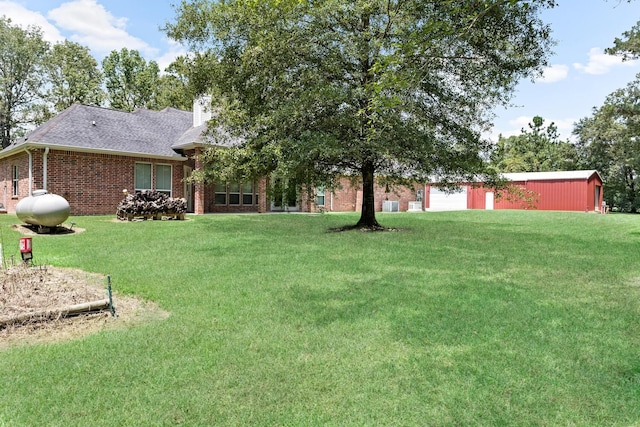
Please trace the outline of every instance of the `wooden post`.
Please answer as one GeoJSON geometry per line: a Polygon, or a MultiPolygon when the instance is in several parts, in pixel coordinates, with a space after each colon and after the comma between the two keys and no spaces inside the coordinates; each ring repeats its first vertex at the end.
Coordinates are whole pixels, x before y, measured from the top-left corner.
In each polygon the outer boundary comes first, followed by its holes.
{"type": "Polygon", "coordinates": [[[110,308],[110,303],[108,299],[89,302],[73,305],[65,308],[46,311],[27,313],[12,317],[8,319],[0,320],[0,330],[11,325],[25,323],[31,320],[40,320],[61,318],[65,318],[84,313],[105,310],[110,308]]]}

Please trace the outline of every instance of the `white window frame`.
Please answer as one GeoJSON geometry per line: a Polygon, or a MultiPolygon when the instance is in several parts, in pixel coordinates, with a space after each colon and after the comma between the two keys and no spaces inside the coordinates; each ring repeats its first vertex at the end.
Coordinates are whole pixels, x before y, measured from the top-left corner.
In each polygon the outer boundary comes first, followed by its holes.
{"type": "Polygon", "coordinates": [[[134,188],[135,192],[140,192],[146,190],[153,190],[153,164],[144,162],[135,162],[134,173],[134,188]],[[138,178],[139,174],[138,166],[142,166],[144,165],[149,167],[149,174],[148,178],[149,182],[149,186],[147,187],[138,186],[139,182],[138,178]]]}
{"type": "Polygon", "coordinates": [[[226,206],[227,204],[228,199],[227,194],[227,184],[225,183],[220,183],[216,182],[215,184],[214,182],[214,201],[215,205],[226,206]],[[225,201],[221,202],[219,201],[219,197],[223,197],[225,201]]]}
{"type": "Polygon", "coordinates": [[[252,182],[246,182],[241,184],[242,196],[242,204],[246,206],[252,206],[256,204],[255,199],[255,184],[252,182]]]}
{"type": "Polygon", "coordinates": [[[19,169],[18,165],[13,165],[12,172],[12,196],[15,197],[19,196],[19,169]]]}
{"type": "Polygon", "coordinates": [[[159,163],[155,165],[155,183],[156,191],[166,194],[170,197],[172,197],[172,185],[173,175],[172,177],[173,170],[172,165],[159,163]],[[169,171],[169,188],[159,188],[158,183],[159,182],[158,177],[159,177],[158,170],[159,167],[165,168],[168,167],[169,171]]]}
{"type": "Polygon", "coordinates": [[[232,182],[228,184],[228,204],[231,206],[239,206],[241,203],[241,191],[242,187],[239,182],[232,182]],[[236,199],[237,197],[237,201],[232,199],[236,199]]]}
{"type": "Polygon", "coordinates": [[[325,189],[324,187],[320,187],[316,192],[316,205],[319,206],[325,206],[326,202],[326,198],[325,189]],[[322,203],[321,204],[320,199],[322,199],[322,203]]]}

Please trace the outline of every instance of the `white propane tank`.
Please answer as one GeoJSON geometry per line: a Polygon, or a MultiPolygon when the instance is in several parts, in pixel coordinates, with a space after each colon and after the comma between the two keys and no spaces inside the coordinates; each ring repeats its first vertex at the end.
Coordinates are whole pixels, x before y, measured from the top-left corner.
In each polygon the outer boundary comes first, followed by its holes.
{"type": "Polygon", "coordinates": [[[16,206],[16,214],[20,220],[28,224],[49,227],[54,227],[63,223],[69,216],[70,210],[70,206],[66,199],[56,194],[50,194],[45,190],[35,190],[32,195],[25,198],[18,202],[16,206]]]}

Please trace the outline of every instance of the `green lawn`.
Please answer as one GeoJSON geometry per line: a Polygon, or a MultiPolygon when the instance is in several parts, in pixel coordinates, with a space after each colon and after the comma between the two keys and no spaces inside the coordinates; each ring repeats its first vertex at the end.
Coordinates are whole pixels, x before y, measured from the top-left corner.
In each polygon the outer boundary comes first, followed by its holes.
{"type": "MultiPolygon", "coordinates": [[[[35,262],[79,268],[111,275],[115,292],[132,294],[155,301],[172,314],[168,319],[131,328],[106,331],[70,342],[13,348],[0,352],[0,426],[154,426],[167,425],[348,426],[417,425],[440,426],[640,426],[640,216],[518,211],[468,211],[451,213],[379,214],[381,224],[404,229],[398,232],[331,232],[327,229],[357,222],[357,215],[224,215],[192,216],[186,221],[113,222],[111,217],[73,217],[84,232],[72,236],[33,236],[35,262]]],[[[7,256],[18,244],[19,234],[10,228],[16,216],[0,216],[1,238],[7,256]]]]}

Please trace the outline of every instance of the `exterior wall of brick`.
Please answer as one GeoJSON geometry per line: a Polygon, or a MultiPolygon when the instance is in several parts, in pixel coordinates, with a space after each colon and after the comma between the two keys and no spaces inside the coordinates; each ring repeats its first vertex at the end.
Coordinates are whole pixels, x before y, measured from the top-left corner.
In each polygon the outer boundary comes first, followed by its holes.
{"type": "MultiPolygon", "coordinates": [[[[204,214],[206,202],[205,197],[206,192],[204,184],[200,183],[193,183],[194,213],[199,214],[204,214]]],[[[202,169],[203,164],[200,158],[201,150],[199,147],[194,150],[190,150],[184,154],[188,156],[192,159],[194,165],[194,169],[202,169]]]]}
{"type": "MultiPolygon", "coordinates": [[[[172,169],[172,197],[179,198],[184,197],[184,187],[182,183],[183,168],[184,162],[161,160],[142,157],[129,157],[106,154],[82,153],[66,151],[55,151],[51,150],[48,157],[48,191],[62,196],[69,202],[72,215],[90,215],[115,213],[118,204],[123,198],[123,189],[133,192],[135,184],[135,164],[139,162],[151,164],[154,172],[156,165],[170,165],[172,169]]],[[[152,176],[152,188],[156,189],[155,174],[153,171],[152,176]]]]}
{"type": "MultiPolygon", "coordinates": [[[[353,181],[351,178],[345,177],[340,180],[340,187],[332,192],[326,189],[324,199],[326,203],[322,206],[318,206],[315,202],[316,198],[311,201],[304,197],[302,198],[305,203],[303,207],[308,211],[315,212],[321,211],[328,212],[349,212],[353,211],[360,212],[362,207],[362,189],[360,180],[353,181]]],[[[387,200],[394,201],[399,201],[399,211],[407,211],[409,207],[409,202],[417,200],[418,191],[424,192],[424,184],[415,183],[411,188],[399,186],[387,190],[386,186],[375,185],[374,189],[375,203],[375,211],[383,211],[383,202],[387,200]]]]}
{"type": "MultiPolygon", "coordinates": [[[[70,203],[71,215],[95,215],[114,214],[118,204],[123,198],[123,190],[135,191],[135,164],[139,162],[151,164],[154,171],[156,165],[172,165],[172,198],[185,198],[184,167],[188,166],[194,169],[201,167],[194,151],[186,153],[188,161],[170,161],[149,158],[55,150],[49,150],[47,157],[47,191],[63,197],[70,203]]],[[[29,196],[29,156],[25,151],[0,160],[0,202],[8,212],[15,212],[15,205],[23,198],[29,196]],[[19,177],[18,186],[19,196],[13,196],[13,165],[18,166],[19,177]]],[[[218,213],[271,212],[271,203],[268,197],[269,179],[263,178],[255,183],[254,203],[250,205],[216,205],[214,185],[191,184],[193,189],[193,212],[198,213],[218,213]]],[[[318,206],[315,192],[300,194],[299,210],[305,212],[345,212],[361,210],[362,192],[359,182],[344,176],[335,192],[325,191],[324,206],[318,206]]],[[[376,210],[381,212],[384,200],[399,200],[401,212],[407,210],[409,201],[416,200],[416,192],[424,187],[417,183],[414,188],[397,187],[388,191],[384,186],[375,186],[376,210]]],[[[32,156],[32,190],[44,188],[44,149],[35,149],[30,151],[32,156]]],[[[152,173],[152,187],[155,188],[155,173],[152,173]]]]}
{"type": "Polygon", "coordinates": [[[215,194],[216,196],[216,190],[214,185],[207,186],[205,189],[206,193],[206,212],[211,213],[255,213],[260,211],[260,207],[261,199],[264,199],[266,195],[261,196],[259,192],[260,186],[258,182],[255,182],[253,186],[253,193],[246,193],[247,196],[251,194],[251,203],[245,204],[244,199],[245,194],[242,190],[239,194],[239,198],[238,203],[231,203],[231,197],[229,192],[226,193],[226,203],[216,203],[215,194]]]}
{"type": "MultiPolygon", "coordinates": [[[[135,183],[135,164],[139,162],[152,164],[152,187],[155,188],[155,165],[170,165],[172,169],[172,198],[184,198],[183,171],[184,161],[161,160],[143,157],[133,157],[105,154],[50,150],[47,156],[47,191],[62,196],[70,203],[71,215],[92,215],[115,214],[118,203],[124,198],[123,189],[133,192],[135,183]]],[[[21,153],[0,161],[0,171],[1,199],[7,198],[7,212],[14,212],[17,202],[28,195],[28,153],[21,153]],[[13,197],[9,194],[12,190],[12,169],[14,164],[18,164],[20,176],[19,188],[20,192],[19,197],[13,197]]],[[[31,150],[33,158],[33,189],[44,189],[44,149],[31,150]]]]}
{"type": "Polygon", "coordinates": [[[258,200],[258,213],[265,213],[270,211],[270,203],[268,203],[268,199],[267,195],[268,191],[268,179],[265,177],[258,180],[257,186],[258,200]]]}
{"type": "MultiPolygon", "coordinates": [[[[255,189],[254,204],[244,205],[242,201],[238,204],[231,204],[217,205],[215,202],[215,186],[210,184],[205,184],[196,182],[192,184],[193,188],[193,212],[197,214],[216,213],[238,213],[261,212],[267,212],[270,210],[266,195],[267,193],[267,178],[262,178],[256,182],[255,189]]],[[[204,166],[200,158],[202,150],[200,147],[195,149],[185,151],[184,155],[190,159],[186,164],[196,170],[200,169],[204,166]]]]}
{"type": "Polygon", "coordinates": [[[19,200],[29,195],[29,164],[28,155],[25,151],[0,160],[0,204],[2,204],[7,212],[15,212],[15,207],[19,200]],[[13,174],[14,166],[18,166],[18,196],[13,195],[13,174]]]}

